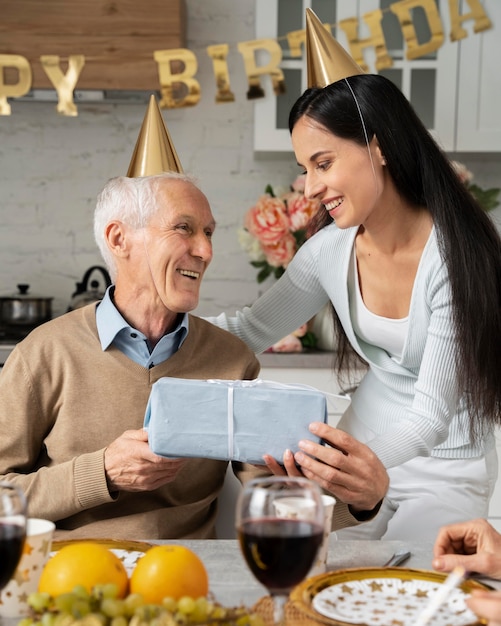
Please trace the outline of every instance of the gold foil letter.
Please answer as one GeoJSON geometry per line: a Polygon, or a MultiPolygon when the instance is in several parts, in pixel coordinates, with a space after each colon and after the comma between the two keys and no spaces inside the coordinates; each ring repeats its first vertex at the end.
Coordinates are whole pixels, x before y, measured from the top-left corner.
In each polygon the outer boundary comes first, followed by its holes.
{"type": "Polygon", "coordinates": [[[226,61],[229,48],[228,44],[221,44],[209,46],[207,48],[208,55],[212,58],[214,75],[216,80],[217,91],[215,100],[217,103],[228,102],[232,102],[236,99],[230,88],[230,83],[228,67],[226,61]]]}
{"type": "Polygon", "coordinates": [[[437,7],[435,0],[402,0],[389,6],[390,10],[397,15],[401,25],[402,32],[407,44],[406,58],[409,60],[424,56],[440,48],[444,40],[444,36],[441,19],[437,7]],[[429,41],[419,45],[412,18],[411,10],[419,7],[423,9],[427,18],[431,33],[431,37],[429,41]]]}
{"type": "Polygon", "coordinates": [[[161,100],[159,104],[160,108],[181,108],[187,106],[193,106],[198,103],[201,97],[201,90],[199,82],[192,77],[197,73],[198,66],[196,56],[189,49],[170,49],[153,51],[154,58],[158,65],[159,77],[161,88],[161,100]],[[173,71],[180,62],[182,65],[182,70],[177,72],[173,71]]]}
{"type": "Polygon", "coordinates": [[[358,39],[358,19],[354,17],[340,21],[339,26],[345,33],[347,37],[351,54],[357,64],[366,72],[369,70],[365,62],[362,50],[373,45],[376,53],[376,70],[381,70],[393,66],[393,61],[388,52],[383,31],[381,25],[383,13],[380,9],[372,12],[364,14],[363,18],[370,30],[371,34],[370,38],[362,39],[358,39]]]}
{"type": "Polygon", "coordinates": [[[32,81],[32,73],[30,65],[28,61],[25,57],[18,55],[0,54],[0,115],[11,115],[11,106],[7,101],[7,97],[20,97],[24,95],[30,90],[32,81]],[[18,82],[11,84],[6,84],[4,80],[4,70],[8,67],[14,68],[18,74],[18,82]]]}
{"type": "Polygon", "coordinates": [[[449,0],[449,7],[451,23],[451,30],[450,37],[451,41],[457,41],[466,37],[468,32],[462,26],[462,22],[467,20],[474,19],[475,21],[473,29],[477,33],[488,29],[492,27],[492,23],[486,14],[480,0],[466,0],[471,10],[470,12],[462,15],[459,14],[458,0],[449,0]]]}
{"type": "Polygon", "coordinates": [[[265,93],[261,86],[259,77],[263,75],[269,74],[271,78],[274,92],[277,96],[285,92],[285,84],[283,72],[279,67],[282,57],[282,51],[277,41],[270,39],[261,39],[238,43],[238,50],[242,54],[248,80],[249,89],[247,93],[247,99],[257,99],[265,96],[265,93]],[[257,66],[255,62],[255,52],[259,50],[264,50],[269,54],[270,58],[268,64],[261,66],[257,66]]]}
{"type": "Polygon", "coordinates": [[[77,116],[78,112],[73,100],[73,91],[77,83],[81,71],[85,64],[85,57],[82,55],[71,55],[68,59],[68,68],[66,74],[63,74],[60,67],[60,57],[57,55],[42,55],[40,58],[41,64],[45,72],[54,86],[58,96],[57,112],[64,115],[71,116],[77,116]]]}
{"type": "Polygon", "coordinates": [[[286,37],[288,42],[290,57],[302,57],[302,51],[301,46],[305,47],[306,37],[306,29],[301,30],[293,31],[287,33],[286,37]]]}

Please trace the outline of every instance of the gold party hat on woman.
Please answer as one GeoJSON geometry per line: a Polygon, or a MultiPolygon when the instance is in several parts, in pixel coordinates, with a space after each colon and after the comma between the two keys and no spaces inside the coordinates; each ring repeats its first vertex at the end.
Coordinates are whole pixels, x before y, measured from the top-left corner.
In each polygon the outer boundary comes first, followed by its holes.
{"type": "Polygon", "coordinates": [[[307,7],[306,12],[306,42],[308,87],[324,87],[341,79],[364,73],[361,68],[325,28],[323,24],[312,10],[307,7]]]}
{"type": "Polygon", "coordinates": [[[168,171],[182,173],[183,169],[163,119],[155,97],[152,93],[148,106],[127,173],[127,177],[137,177],[153,175],[168,171]]]}

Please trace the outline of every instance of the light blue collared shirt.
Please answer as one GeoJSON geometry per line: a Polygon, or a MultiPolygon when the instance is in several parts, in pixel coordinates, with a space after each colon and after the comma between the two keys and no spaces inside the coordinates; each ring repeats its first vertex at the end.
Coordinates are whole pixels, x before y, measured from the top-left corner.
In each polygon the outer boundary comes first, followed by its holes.
{"type": "Polygon", "coordinates": [[[102,300],[96,308],[96,322],[99,337],[103,352],[112,344],[132,360],[146,368],[150,368],[168,359],[179,349],[186,338],[189,329],[188,314],[184,314],[174,330],[163,336],[151,352],[145,335],[128,324],[115,306],[112,298],[115,285],[111,285],[107,290],[102,300]]]}

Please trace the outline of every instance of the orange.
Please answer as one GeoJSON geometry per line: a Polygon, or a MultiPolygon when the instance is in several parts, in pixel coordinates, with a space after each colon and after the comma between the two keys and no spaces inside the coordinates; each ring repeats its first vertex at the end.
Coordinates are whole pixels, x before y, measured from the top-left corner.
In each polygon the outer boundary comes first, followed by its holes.
{"type": "Polygon", "coordinates": [[[38,588],[39,592],[46,592],[53,596],[72,591],[75,586],[80,585],[84,586],[90,593],[95,585],[112,583],[118,587],[118,597],[125,597],[128,591],[128,574],[121,560],[112,552],[104,546],[97,543],[81,541],[69,544],[64,546],[49,559],[42,571],[38,588]]]}
{"type": "Polygon", "coordinates": [[[138,593],[142,595],[146,603],[161,604],[163,597],[171,597],[177,600],[184,595],[196,598],[208,595],[208,575],[203,563],[197,555],[189,549],[183,546],[174,544],[152,546],[139,560],[131,574],[130,583],[130,593],[138,593]]]}

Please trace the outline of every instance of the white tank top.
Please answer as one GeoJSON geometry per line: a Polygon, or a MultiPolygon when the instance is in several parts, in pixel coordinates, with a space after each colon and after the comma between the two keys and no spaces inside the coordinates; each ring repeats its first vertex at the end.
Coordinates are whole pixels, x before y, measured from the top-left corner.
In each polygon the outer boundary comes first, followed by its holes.
{"type": "Polygon", "coordinates": [[[354,330],[358,337],[367,343],[384,349],[393,359],[400,359],[408,330],[408,317],[397,319],[387,318],[374,314],[366,307],[362,297],[359,283],[355,248],[354,246],[350,266],[348,286],[350,301],[351,318],[354,330]]]}

